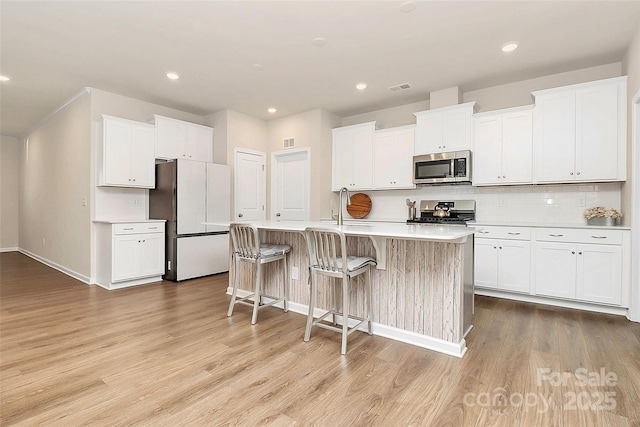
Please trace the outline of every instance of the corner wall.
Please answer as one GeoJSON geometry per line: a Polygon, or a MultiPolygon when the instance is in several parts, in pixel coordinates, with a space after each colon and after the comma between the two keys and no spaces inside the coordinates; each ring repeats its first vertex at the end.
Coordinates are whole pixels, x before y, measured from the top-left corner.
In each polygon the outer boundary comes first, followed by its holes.
{"type": "Polygon", "coordinates": [[[11,137],[1,136],[0,143],[0,252],[17,250],[19,246],[19,170],[20,143],[17,138],[11,137]]]}

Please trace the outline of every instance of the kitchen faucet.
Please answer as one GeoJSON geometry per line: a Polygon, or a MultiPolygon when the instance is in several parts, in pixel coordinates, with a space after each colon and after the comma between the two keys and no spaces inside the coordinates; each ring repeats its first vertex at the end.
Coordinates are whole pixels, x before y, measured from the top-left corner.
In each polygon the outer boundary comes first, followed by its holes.
{"type": "Polygon", "coordinates": [[[346,204],[347,206],[351,204],[350,199],[349,191],[346,187],[342,187],[339,191],[339,209],[338,216],[337,225],[343,225],[343,196],[342,198],[343,193],[346,193],[347,200],[346,204]]]}

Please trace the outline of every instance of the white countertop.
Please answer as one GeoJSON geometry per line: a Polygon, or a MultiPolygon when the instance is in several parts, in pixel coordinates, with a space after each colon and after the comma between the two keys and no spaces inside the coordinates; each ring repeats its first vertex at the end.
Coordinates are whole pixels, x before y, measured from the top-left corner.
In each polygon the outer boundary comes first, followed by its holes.
{"type": "MultiPolygon", "coordinates": [[[[250,223],[263,230],[276,231],[301,232],[307,227],[329,228],[338,229],[351,236],[380,237],[448,242],[453,243],[463,243],[468,236],[473,234],[477,230],[473,227],[455,226],[441,226],[399,223],[378,223],[360,224],[346,223],[341,226],[326,221],[282,221],[267,220],[263,221],[251,221],[250,223]]],[[[205,225],[228,226],[228,223],[204,223],[205,225]]]]}
{"type": "Polygon", "coordinates": [[[545,228],[561,228],[584,229],[595,229],[618,230],[630,230],[632,227],[620,226],[592,226],[585,223],[581,224],[562,223],[544,222],[517,222],[477,221],[468,223],[471,227],[495,226],[508,227],[522,227],[545,228]]]}
{"type": "Polygon", "coordinates": [[[119,220],[97,219],[92,221],[92,222],[97,223],[116,224],[129,223],[151,223],[166,222],[166,220],[154,219],[131,220],[119,220]]]}

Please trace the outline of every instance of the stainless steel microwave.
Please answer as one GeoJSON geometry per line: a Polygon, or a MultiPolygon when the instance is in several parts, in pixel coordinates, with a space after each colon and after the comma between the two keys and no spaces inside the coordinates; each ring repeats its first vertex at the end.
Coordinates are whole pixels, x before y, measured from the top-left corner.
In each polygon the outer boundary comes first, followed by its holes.
{"type": "Polygon", "coordinates": [[[413,158],[413,184],[422,184],[471,183],[471,153],[468,149],[464,151],[446,152],[415,156],[413,158]]]}

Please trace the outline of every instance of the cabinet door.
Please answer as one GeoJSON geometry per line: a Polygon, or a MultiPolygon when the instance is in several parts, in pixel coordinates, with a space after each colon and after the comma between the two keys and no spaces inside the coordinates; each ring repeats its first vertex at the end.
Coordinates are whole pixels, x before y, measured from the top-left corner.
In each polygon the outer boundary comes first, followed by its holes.
{"type": "MultiPolygon", "coordinates": [[[[514,184],[529,183],[532,181],[533,149],[533,114],[532,110],[508,113],[505,113],[502,117],[502,150],[501,163],[502,167],[501,182],[507,184],[514,184]]],[[[476,151],[473,155],[477,155],[476,151]]]]}
{"type": "Polygon", "coordinates": [[[138,235],[140,241],[138,250],[140,251],[139,260],[140,258],[139,277],[145,277],[165,274],[164,264],[165,258],[165,244],[164,233],[151,233],[138,235]]]}
{"type": "Polygon", "coordinates": [[[535,123],[536,169],[536,181],[541,182],[565,182],[574,180],[575,134],[575,91],[568,91],[558,94],[545,95],[536,100],[536,106],[534,110],[535,123]]]}
{"type": "Polygon", "coordinates": [[[130,234],[128,235],[115,235],[113,238],[113,255],[112,276],[114,282],[131,279],[138,278],[140,273],[140,250],[139,252],[140,239],[138,234],[130,234]]]}
{"type": "Polygon", "coordinates": [[[178,121],[170,120],[160,117],[155,117],[157,134],[156,139],[156,157],[164,159],[184,159],[186,156],[186,150],[188,135],[188,128],[185,123],[178,121]]]}
{"type": "Polygon", "coordinates": [[[502,131],[502,115],[494,115],[496,116],[479,117],[474,120],[474,129],[473,174],[472,181],[474,185],[498,184],[501,183],[501,161],[502,131]]]}
{"type": "Polygon", "coordinates": [[[577,245],[577,299],[587,301],[604,304],[620,305],[622,284],[621,274],[622,270],[622,248],[619,246],[603,245],[577,245]]]}
{"type": "Polygon", "coordinates": [[[595,87],[580,89],[576,93],[576,180],[613,180],[617,179],[618,157],[618,84],[612,85],[600,85],[595,87]]]}
{"type": "Polygon", "coordinates": [[[131,172],[132,170],[132,128],[130,124],[107,119],[104,119],[103,141],[104,169],[104,184],[118,186],[130,186],[133,184],[131,172]]]}
{"type": "Polygon", "coordinates": [[[478,287],[489,288],[498,288],[498,240],[492,239],[476,238],[474,244],[474,285],[478,287]]]}
{"type": "Polygon", "coordinates": [[[350,188],[354,187],[351,179],[352,173],[350,165],[352,162],[352,152],[351,141],[353,140],[355,132],[334,129],[333,136],[333,145],[332,180],[332,190],[337,191],[343,187],[350,188]]]}
{"type": "Polygon", "coordinates": [[[536,242],[536,256],[535,260],[536,268],[536,274],[535,293],[539,295],[575,299],[576,295],[576,249],[574,244],[547,242],[536,242]]]}
{"type": "Polygon", "coordinates": [[[389,131],[375,134],[373,142],[373,162],[374,166],[373,185],[375,189],[410,188],[416,188],[412,181],[412,172],[414,141],[414,133],[413,129],[404,129],[397,131],[389,131]]]}
{"type": "Polygon", "coordinates": [[[498,244],[498,288],[510,291],[529,293],[531,280],[531,244],[529,241],[507,240],[501,240],[498,244]]]}
{"type": "Polygon", "coordinates": [[[213,162],[213,129],[208,127],[193,125],[188,126],[188,135],[186,153],[188,159],[203,162],[213,162]]]}
{"type": "Polygon", "coordinates": [[[155,188],[155,163],[154,159],[155,155],[154,145],[155,139],[155,130],[144,127],[132,129],[131,160],[131,173],[134,185],[146,188],[155,188]]]}
{"type": "Polygon", "coordinates": [[[373,189],[373,141],[374,129],[372,126],[370,129],[364,128],[359,130],[354,143],[352,146],[351,162],[353,189],[358,190],[373,189]]]}
{"type": "Polygon", "coordinates": [[[414,151],[415,155],[428,154],[442,151],[443,137],[443,112],[434,112],[425,115],[421,115],[417,117],[414,151]]]}
{"type": "Polygon", "coordinates": [[[442,147],[441,151],[445,152],[465,150],[470,150],[471,146],[472,120],[472,113],[471,109],[466,107],[458,109],[443,111],[442,122],[442,147]]]}
{"type": "Polygon", "coordinates": [[[338,191],[341,187],[345,187],[351,190],[361,190],[372,189],[373,185],[373,141],[375,122],[361,124],[333,130],[333,140],[332,187],[334,191],[338,191]]]}

